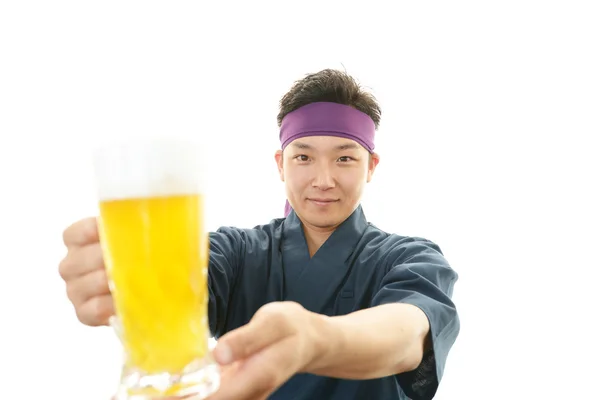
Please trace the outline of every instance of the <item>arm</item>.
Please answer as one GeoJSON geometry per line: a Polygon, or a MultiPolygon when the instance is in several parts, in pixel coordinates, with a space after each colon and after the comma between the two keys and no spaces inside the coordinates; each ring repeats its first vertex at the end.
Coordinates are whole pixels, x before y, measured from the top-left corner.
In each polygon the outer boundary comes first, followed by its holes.
{"type": "Polygon", "coordinates": [[[425,314],[418,308],[409,304],[387,304],[339,317],[316,316],[318,348],[322,350],[317,352],[317,358],[308,365],[305,372],[345,379],[371,379],[393,375],[416,369],[422,360],[429,330],[429,323],[425,314]]]}
{"type": "Polygon", "coordinates": [[[457,274],[448,266],[435,244],[421,242],[404,244],[397,258],[376,289],[369,308],[340,317],[328,317],[308,311],[298,304],[290,302],[272,302],[259,309],[249,323],[224,335],[219,341],[214,352],[215,359],[224,367],[223,385],[214,399],[245,398],[261,398],[271,393],[293,375],[302,372],[352,379],[368,379],[393,375],[407,396],[415,400],[431,400],[436,393],[447,355],[458,334],[459,324],[455,307],[450,298],[457,274]]]}
{"type": "Polygon", "coordinates": [[[238,274],[239,266],[243,259],[245,242],[241,231],[233,228],[221,228],[215,232],[211,232],[209,236],[210,246],[210,258],[208,272],[209,304],[208,306],[209,316],[209,322],[211,334],[218,338],[224,333],[224,329],[231,293],[238,274]]]}
{"type": "Polygon", "coordinates": [[[315,366],[327,375],[356,376],[361,377],[394,375],[407,396],[413,399],[432,399],[442,378],[447,357],[458,335],[460,328],[458,313],[451,298],[458,275],[449,265],[438,246],[431,242],[421,239],[402,242],[395,251],[396,255],[391,267],[380,283],[371,301],[371,308],[341,317],[332,318],[324,329],[332,331],[335,339],[328,339],[329,343],[337,343],[326,352],[327,356],[315,366]],[[338,357],[342,359],[356,358],[354,365],[345,365],[333,361],[338,357]],[[374,362],[364,367],[359,365],[363,362],[374,362]],[[379,359],[386,352],[386,356],[379,359]]]}

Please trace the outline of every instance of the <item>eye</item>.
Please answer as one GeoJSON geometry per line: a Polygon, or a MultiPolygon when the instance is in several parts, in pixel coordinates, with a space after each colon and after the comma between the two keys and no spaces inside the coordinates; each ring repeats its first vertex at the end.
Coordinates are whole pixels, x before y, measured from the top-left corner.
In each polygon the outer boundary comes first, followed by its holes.
{"type": "Polygon", "coordinates": [[[338,158],[338,161],[345,163],[347,162],[354,161],[355,159],[349,156],[343,156],[338,158]]]}
{"type": "Polygon", "coordinates": [[[297,160],[303,162],[307,162],[309,159],[310,158],[306,155],[298,155],[294,157],[297,160]]]}

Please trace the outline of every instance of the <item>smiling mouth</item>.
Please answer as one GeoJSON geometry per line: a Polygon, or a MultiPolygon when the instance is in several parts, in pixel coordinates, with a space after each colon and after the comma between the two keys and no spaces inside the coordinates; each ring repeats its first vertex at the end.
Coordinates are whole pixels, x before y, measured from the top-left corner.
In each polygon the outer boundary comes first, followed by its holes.
{"type": "Polygon", "coordinates": [[[324,206],[332,204],[338,201],[337,199],[317,199],[309,198],[308,200],[314,204],[321,206],[324,206]]]}

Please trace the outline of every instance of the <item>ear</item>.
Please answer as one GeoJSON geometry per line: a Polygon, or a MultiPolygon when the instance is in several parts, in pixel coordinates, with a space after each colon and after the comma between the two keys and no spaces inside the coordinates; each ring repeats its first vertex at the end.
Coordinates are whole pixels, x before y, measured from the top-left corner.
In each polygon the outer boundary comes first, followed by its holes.
{"type": "Polygon", "coordinates": [[[279,171],[281,182],[285,181],[284,177],[283,168],[283,151],[281,150],[277,150],[275,154],[275,160],[279,171]]]}
{"type": "Polygon", "coordinates": [[[368,171],[367,178],[367,182],[370,182],[377,166],[379,164],[380,158],[378,154],[376,153],[371,153],[369,159],[368,171]]]}

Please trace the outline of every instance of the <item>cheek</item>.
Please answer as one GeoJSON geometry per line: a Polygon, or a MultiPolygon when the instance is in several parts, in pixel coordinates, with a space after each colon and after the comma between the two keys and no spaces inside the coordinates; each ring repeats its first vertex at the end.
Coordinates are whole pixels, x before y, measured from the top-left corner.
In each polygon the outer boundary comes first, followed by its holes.
{"type": "Polygon", "coordinates": [[[306,183],[308,174],[304,171],[301,170],[298,166],[291,163],[286,163],[284,169],[284,175],[286,183],[289,188],[296,189],[303,187],[306,183]]]}
{"type": "Polygon", "coordinates": [[[348,173],[345,173],[340,176],[339,183],[348,194],[353,193],[360,193],[365,184],[367,177],[366,171],[361,171],[355,170],[353,171],[348,171],[348,173]]]}

